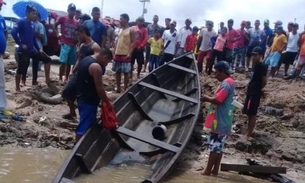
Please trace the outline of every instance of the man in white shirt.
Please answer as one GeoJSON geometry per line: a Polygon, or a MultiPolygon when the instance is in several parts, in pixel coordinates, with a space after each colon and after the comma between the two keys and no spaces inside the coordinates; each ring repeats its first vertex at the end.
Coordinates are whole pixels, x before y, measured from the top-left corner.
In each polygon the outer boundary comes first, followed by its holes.
{"type": "Polygon", "coordinates": [[[178,35],[176,30],[175,29],[176,25],[175,21],[174,21],[170,23],[170,28],[169,30],[165,30],[163,34],[162,38],[164,41],[164,46],[163,57],[160,64],[161,65],[170,61],[173,60],[173,59],[176,54],[177,49],[177,45],[178,35]]]}
{"type": "MultiPolygon", "coordinates": [[[[286,51],[282,56],[283,56],[283,62],[285,65],[285,69],[284,76],[288,76],[288,72],[287,74],[290,65],[294,65],[293,64],[297,56],[298,52],[298,41],[300,37],[300,36],[297,31],[298,31],[298,25],[297,23],[293,23],[292,26],[292,30],[288,35],[288,41],[286,51]]],[[[280,66],[279,67],[280,69],[280,66]]]]}
{"type": "Polygon", "coordinates": [[[198,43],[199,52],[198,57],[198,69],[201,74],[203,69],[203,63],[205,57],[207,61],[205,72],[206,70],[206,73],[211,74],[212,70],[213,63],[212,62],[212,45],[211,38],[216,36],[217,34],[213,28],[214,25],[213,22],[208,20],[207,22],[206,20],[206,28],[203,28],[200,32],[198,43]]]}
{"type": "Polygon", "coordinates": [[[192,23],[191,19],[189,18],[185,20],[185,26],[180,29],[178,35],[178,48],[176,56],[181,56],[184,52],[184,48],[186,41],[187,36],[191,34],[192,34],[192,28],[190,26],[192,23]]]}

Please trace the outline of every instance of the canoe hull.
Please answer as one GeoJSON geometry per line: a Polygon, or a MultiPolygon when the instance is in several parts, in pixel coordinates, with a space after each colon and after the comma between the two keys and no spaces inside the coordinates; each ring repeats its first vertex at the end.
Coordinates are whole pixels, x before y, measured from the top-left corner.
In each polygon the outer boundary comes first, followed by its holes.
{"type": "Polygon", "coordinates": [[[118,164],[126,162],[133,162],[149,164],[151,168],[151,175],[141,182],[150,182],[157,183],[164,179],[173,167],[189,140],[197,120],[200,108],[200,87],[199,76],[195,60],[193,54],[186,54],[168,63],[157,69],[138,82],[114,102],[115,109],[120,126],[119,128],[111,132],[103,129],[98,123],[88,131],[75,146],[55,178],[54,182],[72,181],[75,177],[85,173],[89,174],[96,170],[104,167],[110,164],[118,164]],[[154,139],[152,133],[153,129],[160,125],[166,127],[164,139],[154,139]]]}

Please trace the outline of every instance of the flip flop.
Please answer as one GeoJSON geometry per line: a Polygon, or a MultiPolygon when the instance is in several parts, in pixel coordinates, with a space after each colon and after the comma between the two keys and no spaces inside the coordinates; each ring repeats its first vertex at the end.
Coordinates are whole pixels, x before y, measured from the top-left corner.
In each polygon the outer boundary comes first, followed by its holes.
{"type": "Polygon", "coordinates": [[[13,119],[17,121],[23,121],[23,117],[18,114],[13,114],[12,116],[12,120],[13,119]]]}
{"type": "Polygon", "coordinates": [[[6,109],[5,108],[2,112],[2,114],[3,114],[7,116],[12,116],[14,114],[12,112],[6,109]]]}
{"type": "Polygon", "coordinates": [[[4,114],[0,114],[0,120],[5,119],[9,118],[4,114]]]}

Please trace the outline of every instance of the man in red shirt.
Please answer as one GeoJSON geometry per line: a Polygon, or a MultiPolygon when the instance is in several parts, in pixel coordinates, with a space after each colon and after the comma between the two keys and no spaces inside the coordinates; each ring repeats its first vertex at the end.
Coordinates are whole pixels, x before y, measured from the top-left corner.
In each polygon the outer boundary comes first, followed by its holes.
{"type": "MultiPolygon", "coordinates": [[[[56,31],[58,30],[58,26],[60,25],[61,37],[60,35],[61,48],[59,62],[60,60],[61,64],[59,72],[59,78],[62,82],[62,78],[65,72],[65,81],[67,81],[68,80],[72,64],[73,65],[75,65],[76,61],[76,46],[77,42],[76,29],[78,25],[77,21],[74,17],[76,13],[76,6],[73,4],[69,4],[68,9],[68,16],[64,16],[57,19],[56,23],[54,24],[55,30],[56,31]]],[[[59,35],[58,32],[57,35],[59,35]]]]}
{"type": "Polygon", "coordinates": [[[52,56],[54,55],[59,56],[60,48],[59,43],[59,39],[58,39],[56,30],[55,30],[53,25],[51,22],[53,18],[55,22],[57,20],[58,16],[55,12],[49,12],[48,23],[45,24],[45,26],[47,37],[47,45],[44,46],[44,52],[48,55],[52,56]]]}
{"type": "Polygon", "coordinates": [[[241,39],[241,37],[239,33],[234,29],[233,28],[234,20],[230,19],[228,21],[228,31],[226,35],[226,41],[227,39],[225,52],[226,54],[226,60],[230,65],[232,70],[234,70],[234,61],[233,56],[234,58],[234,53],[233,51],[235,42],[241,39]]]}
{"type": "Polygon", "coordinates": [[[185,45],[184,50],[186,53],[189,52],[194,52],[197,42],[198,39],[197,38],[198,33],[199,29],[196,25],[195,27],[194,25],[193,30],[192,34],[191,34],[187,36],[185,45]]]}
{"type": "Polygon", "coordinates": [[[132,55],[131,58],[132,70],[131,68],[130,76],[131,82],[132,80],[133,72],[135,60],[137,60],[137,75],[139,79],[140,77],[140,73],[142,69],[142,67],[144,63],[144,51],[148,38],[148,33],[147,28],[144,27],[144,24],[145,20],[143,17],[139,17],[136,21],[137,25],[131,27],[132,31],[133,29],[135,33],[135,47],[132,55]]]}

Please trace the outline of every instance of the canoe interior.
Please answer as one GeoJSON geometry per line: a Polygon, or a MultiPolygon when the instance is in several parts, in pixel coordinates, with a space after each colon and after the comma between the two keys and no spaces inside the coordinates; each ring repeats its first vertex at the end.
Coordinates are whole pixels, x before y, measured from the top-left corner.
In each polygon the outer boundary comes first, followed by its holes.
{"type": "Polygon", "coordinates": [[[178,58],[152,72],[133,86],[119,98],[114,103],[117,116],[120,126],[117,130],[112,132],[102,129],[99,123],[90,129],[74,148],[53,182],[63,182],[62,177],[65,178],[65,182],[84,173],[90,173],[109,164],[117,164],[133,162],[151,164],[152,175],[142,182],[159,182],[169,171],[186,145],[190,137],[197,119],[199,111],[200,87],[197,67],[192,54],[178,58]],[[157,140],[153,138],[152,133],[153,128],[161,123],[167,127],[166,137],[161,140],[157,140]]]}

